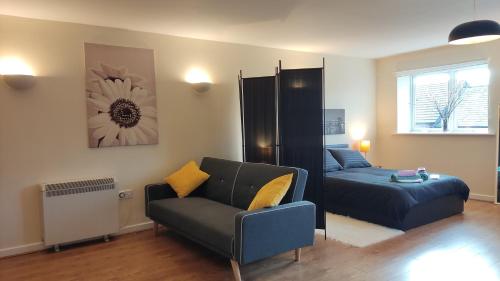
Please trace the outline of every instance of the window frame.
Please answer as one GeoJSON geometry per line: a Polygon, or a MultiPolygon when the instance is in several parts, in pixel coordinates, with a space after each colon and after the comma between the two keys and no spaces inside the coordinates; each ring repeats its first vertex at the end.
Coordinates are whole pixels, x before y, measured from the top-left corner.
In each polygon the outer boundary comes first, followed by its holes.
{"type": "MultiPolygon", "coordinates": [[[[459,128],[456,122],[455,117],[456,111],[454,111],[448,122],[449,130],[445,132],[442,128],[436,128],[416,129],[416,86],[414,81],[417,76],[422,75],[436,73],[446,73],[449,75],[448,90],[456,83],[456,72],[474,68],[485,65],[489,69],[490,69],[488,60],[476,60],[476,61],[447,65],[398,72],[396,76],[396,83],[398,83],[398,79],[404,77],[409,77],[409,98],[410,102],[409,107],[409,119],[410,123],[403,127],[408,127],[407,130],[400,130],[399,119],[400,114],[397,112],[397,134],[423,134],[427,133],[432,134],[489,134],[490,130],[490,119],[491,109],[490,103],[491,99],[490,94],[490,83],[488,83],[488,124],[486,128],[459,128]]],[[[399,111],[400,108],[399,101],[399,93],[397,93],[397,110],[399,111]]]]}

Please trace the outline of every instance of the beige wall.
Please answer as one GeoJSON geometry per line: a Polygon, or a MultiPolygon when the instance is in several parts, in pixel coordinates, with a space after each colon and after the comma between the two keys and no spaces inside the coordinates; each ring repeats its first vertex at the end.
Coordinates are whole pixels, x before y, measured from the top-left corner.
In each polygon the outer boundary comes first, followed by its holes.
{"type": "Polygon", "coordinates": [[[490,130],[493,134],[498,130],[497,108],[500,101],[500,41],[468,46],[448,46],[390,57],[377,60],[376,66],[377,78],[377,162],[385,167],[410,168],[424,166],[432,172],[445,173],[457,176],[465,180],[471,189],[472,194],[479,198],[492,200],[495,193],[496,161],[496,138],[495,134],[483,136],[449,136],[438,135],[434,136],[424,135],[396,135],[397,122],[396,95],[396,72],[401,71],[484,59],[488,59],[491,72],[490,89],[490,130]]]}
{"type": "MultiPolygon", "coordinates": [[[[237,78],[238,70],[243,69],[245,76],[273,74],[278,60],[282,58],[285,68],[321,66],[321,55],[198,40],[90,26],[0,16],[0,57],[18,56],[30,64],[38,75],[36,87],[24,92],[16,92],[0,82],[0,250],[41,241],[40,196],[37,184],[54,180],[106,175],[116,177],[121,189],[134,189],[135,198],[120,202],[120,223],[122,227],[145,222],[143,206],[143,186],[148,183],[157,182],[180,165],[190,159],[198,160],[207,155],[231,159],[241,159],[241,143],[237,78]],[[88,42],[154,49],[155,54],[159,127],[159,145],[89,149],[87,141],[83,42],[88,42]],[[205,69],[215,82],[209,93],[196,95],[183,80],[186,70],[195,66],[205,69]]],[[[327,56],[326,90],[328,107],[346,107],[349,117],[369,124],[371,136],[375,135],[374,88],[375,66],[372,60],[327,56]]]]}

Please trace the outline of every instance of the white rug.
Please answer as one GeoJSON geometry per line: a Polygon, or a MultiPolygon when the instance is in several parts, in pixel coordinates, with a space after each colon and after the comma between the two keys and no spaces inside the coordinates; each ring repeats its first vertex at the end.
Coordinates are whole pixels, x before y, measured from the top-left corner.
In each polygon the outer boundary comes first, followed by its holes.
{"type": "MultiPolygon", "coordinates": [[[[396,237],[405,233],[403,231],[359,220],[344,216],[334,214],[326,212],[327,237],[334,240],[357,247],[365,247],[396,237]]],[[[324,230],[316,230],[317,234],[324,235],[324,230]]]]}

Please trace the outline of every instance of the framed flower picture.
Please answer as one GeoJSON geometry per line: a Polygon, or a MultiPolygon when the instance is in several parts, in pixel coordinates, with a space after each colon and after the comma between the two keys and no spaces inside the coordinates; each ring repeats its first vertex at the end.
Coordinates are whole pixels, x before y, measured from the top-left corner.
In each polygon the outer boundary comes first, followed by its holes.
{"type": "Polygon", "coordinates": [[[128,146],[146,144],[158,144],[157,108],[156,104],[154,58],[153,50],[85,43],[86,88],[87,102],[89,148],[97,148],[115,146],[128,146]]]}

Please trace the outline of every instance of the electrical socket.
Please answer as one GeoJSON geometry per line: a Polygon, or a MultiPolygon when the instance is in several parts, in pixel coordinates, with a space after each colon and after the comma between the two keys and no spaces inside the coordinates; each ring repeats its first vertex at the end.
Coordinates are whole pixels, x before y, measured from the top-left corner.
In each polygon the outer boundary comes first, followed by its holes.
{"type": "Polygon", "coordinates": [[[123,190],[119,191],[118,195],[119,199],[129,199],[133,198],[133,190],[127,189],[129,190],[123,190]]]}

